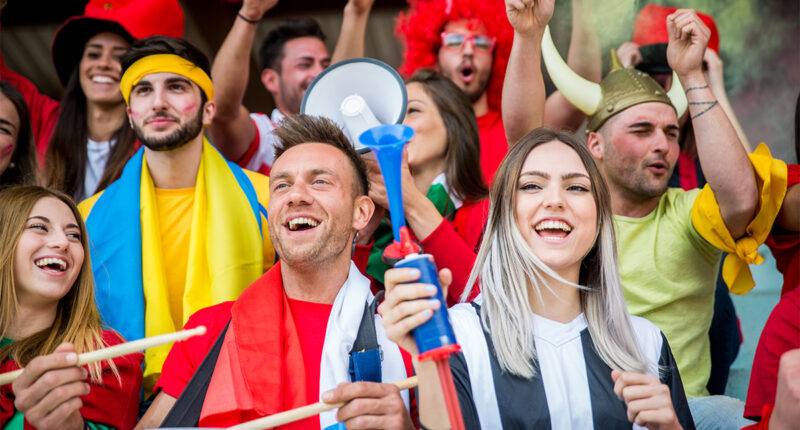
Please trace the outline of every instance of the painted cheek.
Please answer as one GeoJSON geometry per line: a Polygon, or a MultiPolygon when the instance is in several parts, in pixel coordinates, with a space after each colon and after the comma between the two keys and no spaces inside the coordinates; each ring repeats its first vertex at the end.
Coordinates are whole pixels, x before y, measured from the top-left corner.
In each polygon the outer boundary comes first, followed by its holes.
{"type": "Polygon", "coordinates": [[[184,112],[186,112],[187,113],[192,111],[192,110],[198,105],[193,103],[189,105],[184,108],[184,112]]]}

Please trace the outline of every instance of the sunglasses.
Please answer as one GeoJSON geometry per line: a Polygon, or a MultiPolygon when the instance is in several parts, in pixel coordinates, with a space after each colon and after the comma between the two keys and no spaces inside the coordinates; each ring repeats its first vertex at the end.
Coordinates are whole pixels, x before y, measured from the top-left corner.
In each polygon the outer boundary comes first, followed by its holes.
{"type": "Polygon", "coordinates": [[[471,42],[476,49],[489,52],[493,51],[496,42],[496,38],[478,34],[466,34],[455,32],[444,32],[440,33],[442,45],[448,48],[461,48],[465,42],[471,42]]]}

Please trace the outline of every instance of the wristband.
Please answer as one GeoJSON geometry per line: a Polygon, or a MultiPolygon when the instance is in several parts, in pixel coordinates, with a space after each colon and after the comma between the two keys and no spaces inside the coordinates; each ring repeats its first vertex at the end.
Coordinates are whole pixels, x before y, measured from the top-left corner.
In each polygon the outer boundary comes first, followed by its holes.
{"type": "Polygon", "coordinates": [[[252,24],[257,24],[261,21],[259,20],[252,20],[242,15],[241,12],[237,12],[237,16],[246,22],[252,24]]]}

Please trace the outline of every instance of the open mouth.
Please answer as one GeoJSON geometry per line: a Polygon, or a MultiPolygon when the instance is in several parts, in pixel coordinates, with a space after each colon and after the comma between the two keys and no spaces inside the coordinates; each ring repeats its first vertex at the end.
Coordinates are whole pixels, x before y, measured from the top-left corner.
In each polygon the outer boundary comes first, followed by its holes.
{"type": "Polygon", "coordinates": [[[475,73],[474,67],[468,62],[461,65],[458,70],[460,79],[464,82],[467,83],[471,82],[474,79],[475,73]]]}
{"type": "Polygon", "coordinates": [[[108,76],[100,75],[95,75],[91,77],[91,81],[94,83],[105,84],[114,84],[118,82],[114,79],[108,76]]]}
{"type": "Polygon", "coordinates": [[[572,232],[572,226],[563,221],[555,220],[544,220],[535,225],[534,229],[544,240],[553,241],[558,241],[567,237],[572,232]]]}
{"type": "Polygon", "coordinates": [[[308,217],[298,217],[294,218],[287,222],[286,227],[291,231],[299,231],[308,230],[314,228],[319,225],[319,221],[308,217]]]}
{"type": "Polygon", "coordinates": [[[648,165],[647,167],[652,171],[655,173],[660,174],[666,172],[667,168],[667,167],[666,163],[662,162],[658,161],[660,162],[655,162],[648,165]]]}
{"type": "Polygon", "coordinates": [[[61,273],[67,270],[68,266],[66,260],[60,258],[52,257],[45,257],[34,261],[37,267],[50,271],[61,273]]]}

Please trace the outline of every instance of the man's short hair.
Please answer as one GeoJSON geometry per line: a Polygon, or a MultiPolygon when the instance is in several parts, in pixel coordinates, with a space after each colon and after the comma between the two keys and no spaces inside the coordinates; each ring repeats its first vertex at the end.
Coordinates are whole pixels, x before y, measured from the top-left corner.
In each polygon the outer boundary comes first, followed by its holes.
{"type": "Polygon", "coordinates": [[[282,68],[280,64],[284,56],[284,47],[287,42],[293,39],[304,37],[314,37],[319,39],[324,42],[326,37],[317,21],[311,18],[299,18],[280,22],[277,27],[270,31],[263,41],[259,50],[259,62],[262,71],[268,68],[280,72],[282,68]]]}
{"type": "Polygon", "coordinates": [[[208,57],[192,44],[183,39],[164,36],[151,36],[134,42],[120,60],[123,73],[134,63],[140,59],[148,56],[160,54],[173,54],[184,58],[199,67],[207,74],[211,77],[211,66],[208,57]]]}
{"type": "Polygon", "coordinates": [[[357,180],[353,182],[354,195],[368,195],[369,185],[365,163],[361,157],[355,150],[343,131],[333,122],[326,118],[300,114],[285,117],[274,131],[280,143],[275,146],[275,161],[286,151],[295,146],[307,143],[317,143],[328,144],[335,147],[344,153],[350,161],[355,171],[357,180]]]}

